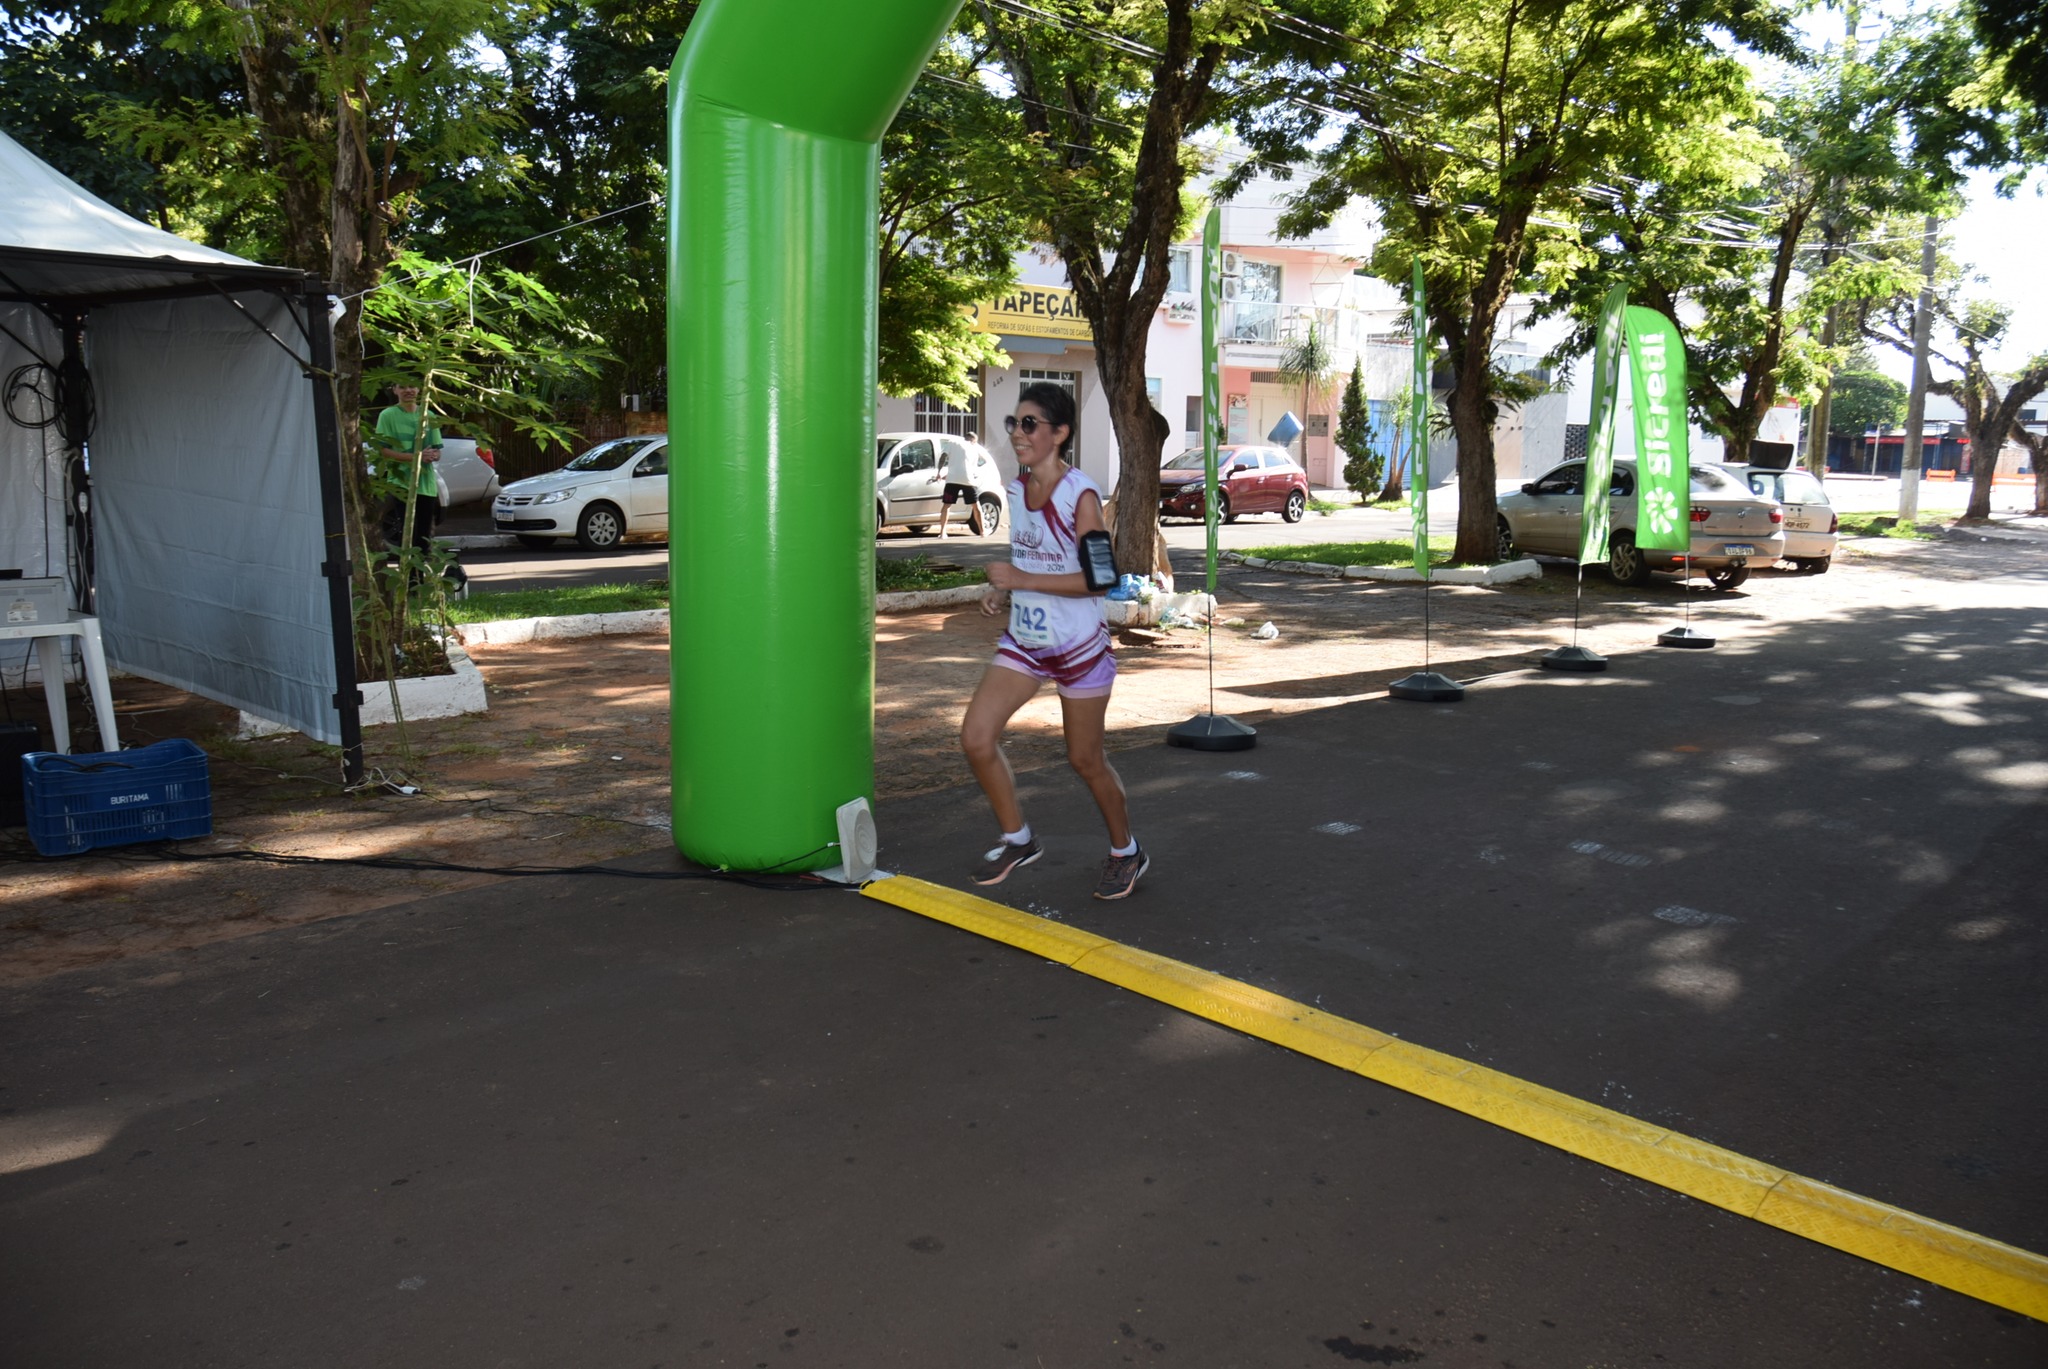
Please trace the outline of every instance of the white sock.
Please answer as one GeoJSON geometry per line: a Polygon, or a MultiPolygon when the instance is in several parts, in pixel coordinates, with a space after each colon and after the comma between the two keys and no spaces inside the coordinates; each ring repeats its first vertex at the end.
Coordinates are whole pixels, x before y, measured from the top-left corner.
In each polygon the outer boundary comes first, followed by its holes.
{"type": "Polygon", "coordinates": [[[1110,855],[1117,857],[1127,857],[1136,853],[1139,848],[1139,844],[1134,834],[1125,846],[1111,848],[1110,855]]]}
{"type": "Polygon", "coordinates": [[[1027,821],[1017,832],[1003,833],[1003,839],[1006,843],[1017,846],[1021,846],[1027,844],[1031,841],[1032,835],[1030,826],[1027,821]]]}

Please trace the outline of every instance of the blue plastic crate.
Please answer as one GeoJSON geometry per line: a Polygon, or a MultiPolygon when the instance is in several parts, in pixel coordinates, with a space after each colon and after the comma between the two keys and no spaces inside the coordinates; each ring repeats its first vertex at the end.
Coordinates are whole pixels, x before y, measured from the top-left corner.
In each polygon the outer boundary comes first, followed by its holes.
{"type": "Polygon", "coordinates": [[[29,835],[37,850],[47,856],[74,854],[99,847],[203,836],[211,833],[211,806],[207,756],[188,740],[171,740],[120,752],[73,754],[34,752],[21,758],[29,835]]]}

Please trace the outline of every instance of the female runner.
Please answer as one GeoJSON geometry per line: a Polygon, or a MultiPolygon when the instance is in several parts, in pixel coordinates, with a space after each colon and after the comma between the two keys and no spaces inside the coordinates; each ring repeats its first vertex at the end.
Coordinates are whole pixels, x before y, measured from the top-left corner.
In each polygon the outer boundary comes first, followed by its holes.
{"type": "Polygon", "coordinates": [[[962,747],[1002,829],[1002,837],[971,873],[976,884],[993,885],[1042,856],[1042,846],[1023,817],[1001,741],[1007,722],[1049,679],[1059,692],[1069,764],[1088,786],[1107,826],[1111,847],[1094,895],[1102,899],[1128,897],[1150,864],[1130,828],[1124,786],[1107,756],[1103,735],[1116,667],[1100,595],[1086,586],[1078,550],[1082,534],[1104,530],[1100,489],[1067,461],[1076,421],[1073,400],[1066,388],[1042,382],[1023,387],[1014,416],[1004,419],[1021,471],[1008,487],[1013,560],[990,565],[980,611],[990,617],[1008,609],[1009,624],[967,710],[962,729],[962,747]]]}

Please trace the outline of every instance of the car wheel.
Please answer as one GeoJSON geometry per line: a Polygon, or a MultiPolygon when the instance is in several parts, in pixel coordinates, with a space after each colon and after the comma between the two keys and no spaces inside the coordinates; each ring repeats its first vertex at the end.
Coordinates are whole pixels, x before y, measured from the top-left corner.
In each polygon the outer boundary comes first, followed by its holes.
{"type": "Polygon", "coordinates": [[[1513,561],[1520,558],[1520,553],[1515,543],[1511,526],[1505,517],[1497,517],[1496,561],[1503,562],[1513,561]]]}
{"type": "Polygon", "coordinates": [[[975,529],[977,535],[988,536],[1000,530],[1002,523],[1004,500],[994,493],[983,493],[978,498],[976,506],[977,518],[975,529]]]}
{"type": "Polygon", "coordinates": [[[585,509],[578,521],[577,540],[584,549],[591,551],[610,551],[620,546],[625,532],[624,517],[617,508],[608,503],[592,503],[585,509]]]}
{"type": "Polygon", "coordinates": [[[1291,524],[1300,522],[1304,516],[1306,505],[1306,495],[1299,489],[1293,489],[1289,494],[1282,511],[1283,522],[1291,524]]]}
{"type": "Polygon", "coordinates": [[[1823,574],[1830,570],[1832,555],[1815,558],[1809,558],[1800,563],[1800,569],[1806,573],[1817,574],[1823,574]]]}
{"type": "Polygon", "coordinates": [[[1219,521],[1225,523],[1235,523],[1237,515],[1233,509],[1227,492],[1218,491],[1218,506],[1219,521]]]}
{"type": "Polygon", "coordinates": [[[1742,585],[1748,578],[1750,573],[1747,567],[1729,567],[1709,571],[1707,577],[1714,592],[1727,593],[1742,585]]]}
{"type": "Polygon", "coordinates": [[[1641,586],[1649,582],[1651,573],[1646,561],[1630,534],[1626,532],[1616,532],[1610,535],[1609,574],[1619,583],[1632,586],[1641,586]]]}
{"type": "Polygon", "coordinates": [[[531,534],[516,534],[516,539],[520,545],[535,550],[545,550],[554,546],[556,539],[550,537],[531,534]]]}

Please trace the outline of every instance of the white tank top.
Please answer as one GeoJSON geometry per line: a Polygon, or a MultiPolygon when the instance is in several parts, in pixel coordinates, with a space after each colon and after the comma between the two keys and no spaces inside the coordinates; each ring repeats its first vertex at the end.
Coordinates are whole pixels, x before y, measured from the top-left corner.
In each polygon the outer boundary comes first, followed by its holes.
{"type": "MultiPolygon", "coordinates": [[[[1027,506],[1025,477],[1022,473],[1006,488],[1011,524],[1012,563],[1023,572],[1053,575],[1081,572],[1075,513],[1083,493],[1092,492],[1101,500],[1100,489],[1077,469],[1069,468],[1042,509],[1032,510],[1027,506]]],[[[1018,645],[1036,651],[1086,642],[1105,631],[1106,605],[1100,596],[1077,597],[1016,590],[1011,596],[1009,635],[1018,645]]]]}

